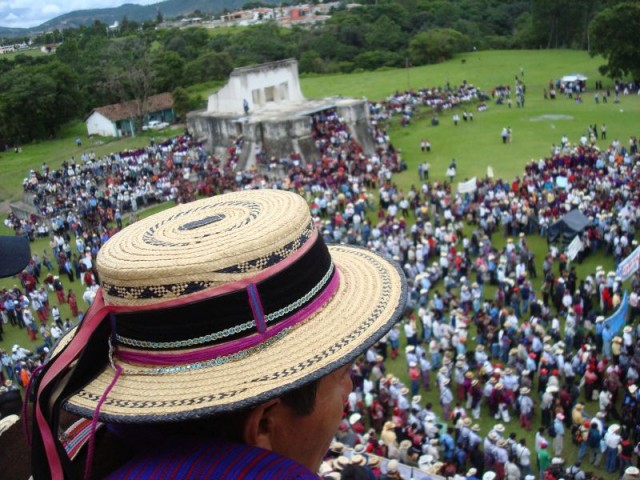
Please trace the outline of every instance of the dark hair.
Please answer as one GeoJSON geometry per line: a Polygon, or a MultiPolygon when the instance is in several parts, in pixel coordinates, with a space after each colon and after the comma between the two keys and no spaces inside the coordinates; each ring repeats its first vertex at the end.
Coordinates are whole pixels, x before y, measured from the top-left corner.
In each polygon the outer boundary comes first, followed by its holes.
{"type": "MultiPolygon", "coordinates": [[[[230,441],[243,442],[242,433],[245,420],[253,406],[242,410],[181,422],[158,425],[165,434],[185,434],[197,436],[215,437],[230,441]]],[[[294,414],[301,417],[311,414],[315,408],[317,391],[320,380],[318,379],[304,385],[284,394],[280,397],[283,404],[290,408],[294,414]]]]}
{"type": "Polygon", "coordinates": [[[282,402],[287,406],[292,409],[297,416],[304,416],[309,415],[314,411],[316,400],[317,392],[320,380],[315,380],[284,394],[281,398],[282,402]]]}
{"type": "Polygon", "coordinates": [[[345,480],[368,480],[371,478],[367,470],[359,465],[355,465],[351,464],[344,467],[341,473],[340,479],[345,480]]]}

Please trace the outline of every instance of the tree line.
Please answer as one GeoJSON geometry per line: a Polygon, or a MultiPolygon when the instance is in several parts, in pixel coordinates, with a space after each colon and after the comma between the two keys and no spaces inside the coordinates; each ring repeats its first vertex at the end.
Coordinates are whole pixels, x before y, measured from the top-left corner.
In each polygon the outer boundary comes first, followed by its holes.
{"type": "Polygon", "coordinates": [[[329,73],[424,65],[449,59],[457,53],[474,49],[575,48],[603,55],[608,59],[601,72],[614,78],[628,76],[640,80],[640,49],[636,47],[640,21],[640,7],[637,1],[589,0],[366,0],[370,2],[349,10],[344,6],[334,10],[328,22],[307,29],[299,27],[284,28],[271,21],[248,27],[163,29],[155,28],[158,21],[140,24],[124,19],[116,32],[96,20],[93,25],[47,34],[36,41],[50,43],[51,39],[62,42],[53,56],[33,57],[18,55],[12,60],[0,59],[0,142],[11,145],[55,136],[64,123],[84,116],[98,106],[134,99],[141,101],[156,93],[173,92],[179,115],[204,105],[202,99],[190,97],[184,89],[204,82],[225,80],[233,68],[294,57],[298,59],[300,73],[329,73]]]}

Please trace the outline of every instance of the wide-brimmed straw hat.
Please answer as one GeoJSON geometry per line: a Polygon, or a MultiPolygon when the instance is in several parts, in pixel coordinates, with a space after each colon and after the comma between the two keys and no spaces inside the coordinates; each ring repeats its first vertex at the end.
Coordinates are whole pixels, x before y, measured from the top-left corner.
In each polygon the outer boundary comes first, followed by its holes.
{"type": "MultiPolygon", "coordinates": [[[[100,402],[99,419],[127,423],[178,421],[250,407],[322,377],[353,360],[382,337],[398,319],[404,308],[407,287],[400,267],[367,249],[340,245],[327,247],[314,227],[306,201],[297,194],[275,190],[255,190],[227,194],[175,207],[128,226],[109,240],[98,253],[97,266],[102,286],[80,326],[62,340],[51,356],[57,370],[78,360],[87,365],[82,374],[87,378],[68,381],[77,386],[66,398],[65,409],[92,418],[100,402]]],[[[41,377],[46,385],[51,385],[51,367],[41,377]]]]}

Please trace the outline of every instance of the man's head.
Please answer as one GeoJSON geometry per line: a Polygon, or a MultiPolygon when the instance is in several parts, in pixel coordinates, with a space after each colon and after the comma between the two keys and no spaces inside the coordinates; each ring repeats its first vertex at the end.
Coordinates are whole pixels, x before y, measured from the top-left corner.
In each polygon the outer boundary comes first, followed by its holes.
{"type": "MultiPolygon", "coordinates": [[[[183,205],[134,223],[109,240],[98,254],[97,264],[102,286],[78,330],[65,337],[53,356],[57,371],[64,372],[78,357],[84,368],[75,369],[60,396],[66,399],[65,408],[76,414],[127,424],[159,424],[225,421],[225,436],[284,454],[315,471],[341,419],[343,406],[351,389],[350,364],[369,347],[373,346],[400,317],[406,295],[405,277],[397,266],[366,250],[343,246],[327,247],[313,225],[307,205],[300,196],[282,191],[264,190],[233,193],[183,205]]],[[[46,401],[57,378],[46,371],[38,393],[40,402],[46,401]]]]}

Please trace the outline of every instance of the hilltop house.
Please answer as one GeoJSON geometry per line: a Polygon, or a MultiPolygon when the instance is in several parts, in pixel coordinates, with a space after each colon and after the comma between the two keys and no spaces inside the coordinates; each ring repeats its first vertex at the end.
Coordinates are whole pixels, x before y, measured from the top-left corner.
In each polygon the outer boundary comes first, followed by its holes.
{"type": "MultiPolygon", "coordinates": [[[[134,100],[127,102],[114,104],[96,108],[91,111],[85,120],[88,135],[94,135],[120,137],[135,134],[135,119],[139,114],[141,109],[138,102],[134,100]]],[[[173,108],[173,99],[170,93],[162,93],[148,98],[146,111],[148,112],[143,116],[143,124],[153,120],[170,123],[177,117],[173,108]]]]}

